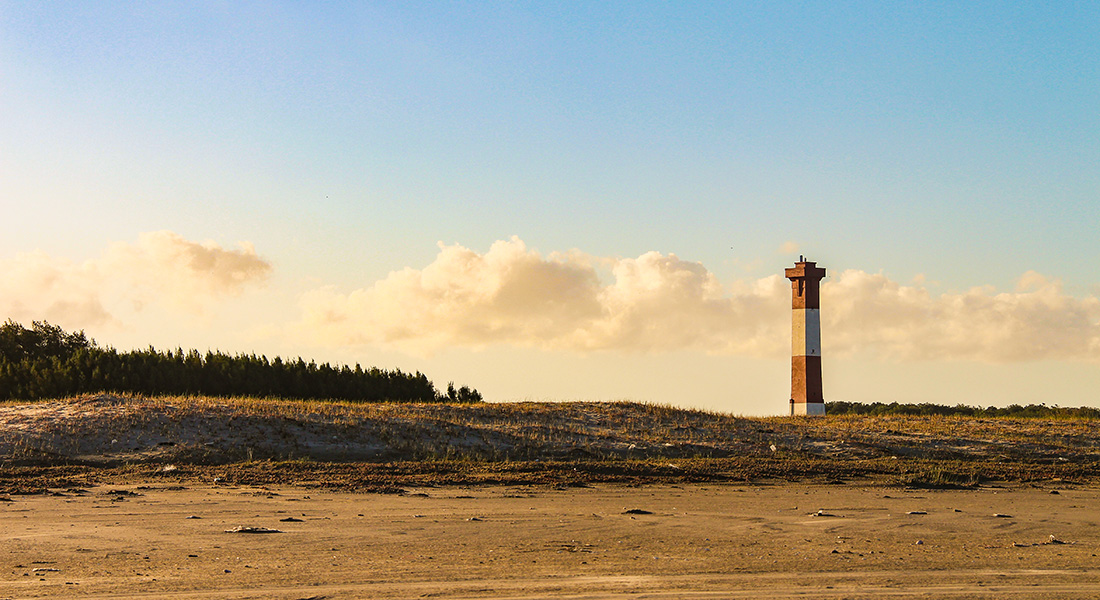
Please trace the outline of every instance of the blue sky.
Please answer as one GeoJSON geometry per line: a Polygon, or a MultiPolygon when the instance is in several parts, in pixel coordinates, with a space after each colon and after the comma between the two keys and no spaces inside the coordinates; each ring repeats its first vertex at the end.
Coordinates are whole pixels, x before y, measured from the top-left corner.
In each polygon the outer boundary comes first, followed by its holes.
{"type": "MultiPolygon", "coordinates": [[[[1003,344],[1064,345],[1066,329],[1087,330],[1076,352],[981,352],[925,340],[925,350],[881,352],[882,330],[853,338],[835,357],[832,385],[845,399],[872,400],[914,384],[899,365],[919,357],[922,383],[905,400],[991,403],[1042,398],[1042,381],[1057,380],[1057,394],[1095,403],[1097,314],[1100,207],[1100,7],[1092,3],[656,3],[148,3],[140,6],[0,1],[0,193],[7,216],[0,225],[0,259],[11,273],[26,273],[27,253],[47,255],[63,280],[91,260],[99,276],[81,282],[112,319],[95,321],[33,284],[9,285],[0,306],[24,322],[39,313],[117,345],[193,345],[422,368],[433,378],[466,381],[497,399],[626,397],[766,414],[755,395],[786,394],[783,352],[743,342],[760,331],[739,330],[722,342],[631,345],[622,318],[594,333],[588,320],[569,336],[533,326],[536,305],[462,304],[444,323],[464,322],[448,336],[424,333],[447,328],[419,313],[388,314],[396,321],[422,323],[426,331],[383,334],[381,281],[400,299],[439,297],[388,278],[404,270],[446,270],[439,243],[507,262],[527,256],[506,243],[514,236],[550,265],[553,253],[582,253],[604,285],[616,289],[615,268],[653,252],[702,266],[722,289],[706,298],[740,312],[747,290],[805,253],[838,275],[849,270],[927,294],[930,303],[907,313],[913,331],[926,331],[914,314],[943,321],[956,296],[983,285],[982,299],[1021,293],[1020,278],[1033,271],[1057,291],[1039,311],[1027,303],[1039,296],[1003,297],[1015,310],[1003,344]],[[269,269],[232,272],[238,286],[186,288],[212,296],[182,310],[167,298],[180,289],[123,283],[102,273],[123,261],[106,249],[121,243],[152,256],[207,241],[229,253],[246,241],[269,269]],[[351,335],[312,335],[311,302],[324,302],[351,335]],[[695,371],[696,389],[669,374],[641,385],[656,360],[695,371]],[[560,363],[556,377],[517,378],[560,363]],[[1018,331],[1047,331],[1044,341],[1018,331]]],[[[829,338],[845,339],[853,321],[825,324],[826,398],[830,399],[829,338]]],[[[448,270],[444,288],[472,290],[448,270]]],[[[601,310],[645,312],[632,300],[601,310]]],[[[532,287],[554,297],[560,278],[532,287]]],[[[680,318],[669,295],[660,318],[680,318]]],[[[491,280],[513,267],[477,271],[491,280]]],[[[964,325],[976,318],[953,311],[964,325]]]]}

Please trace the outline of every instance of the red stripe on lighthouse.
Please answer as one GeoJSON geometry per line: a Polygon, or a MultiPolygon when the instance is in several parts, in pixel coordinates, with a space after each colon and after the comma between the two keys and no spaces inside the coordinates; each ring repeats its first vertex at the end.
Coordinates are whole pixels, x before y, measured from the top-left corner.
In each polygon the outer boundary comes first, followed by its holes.
{"type": "Polygon", "coordinates": [[[796,403],[823,403],[821,372],[821,358],[817,356],[793,356],[792,364],[791,398],[796,403]]]}

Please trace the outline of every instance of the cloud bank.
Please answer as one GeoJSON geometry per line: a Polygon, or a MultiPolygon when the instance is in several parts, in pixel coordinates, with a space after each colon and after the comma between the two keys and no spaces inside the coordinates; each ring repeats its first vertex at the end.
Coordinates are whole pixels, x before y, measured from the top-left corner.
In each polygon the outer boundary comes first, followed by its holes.
{"type": "MultiPolygon", "coordinates": [[[[600,258],[575,251],[542,256],[514,237],[494,243],[484,255],[458,245],[441,245],[436,259],[423,269],[406,268],[364,288],[344,294],[331,287],[312,290],[301,297],[302,327],[319,343],[340,345],[379,344],[419,355],[450,347],[480,348],[495,344],[583,352],[605,350],[636,352],[698,350],[710,353],[774,358],[789,355],[790,283],[779,275],[724,286],[702,264],[651,251],[636,258],[600,258]]],[[[822,286],[824,351],[837,357],[862,352],[895,359],[949,359],[999,362],[1048,359],[1100,359],[1100,298],[1067,296],[1060,283],[1029,271],[1016,291],[999,293],[990,287],[975,288],[962,293],[934,294],[921,285],[903,286],[880,274],[849,270],[830,276],[822,286]]]]}
{"type": "MultiPolygon", "coordinates": [[[[301,295],[301,319],[290,328],[316,343],[335,346],[376,345],[425,356],[446,348],[529,347],[581,353],[599,351],[651,353],[688,350],[721,355],[779,358],[789,355],[790,283],[779,274],[725,285],[700,263],[653,251],[634,258],[596,257],[576,250],[542,256],[515,237],[494,243],[484,254],[458,245],[440,245],[436,258],[422,269],[406,268],[349,293],[325,286],[301,295]]],[[[964,360],[994,362],[1050,360],[1100,360],[1100,297],[1068,295],[1060,282],[1034,272],[1025,272],[1012,292],[982,286],[961,292],[935,293],[920,280],[904,286],[884,275],[855,270],[832,270],[822,286],[823,349],[828,356],[866,355],[896,360],[964,360]]],[[[195,315],[209,314],[214,304],[265,281],[273,269],[248,243],[231,250],[212,242],[194,242],[168,231],[141,234],[136,241],[110,244],[99,256],[81,263],[35,251],[0,260],[0,317],[25,322],[44,319],[70,329],[118,324],[136,312],[152,307],[195,315]]]]}
{"type": "Polygon", "coordinates": [[[902,286],[882,275],[848,270],[822,288],[822,326],[830,338],[822,342],[843,353],[865,350],[880,352],[899,359],[954,359],[1002,362],[1054,359],[1100,360],[1100,299],[1094,296],[1076,297],[1065,294],[1062,283],[1032,271],[1023,274],[1014,292],[998,292],[990,286],[976,287],[961,293],[932,294],[920,285],[902,286]]]}
{"type": "Polygon", "coordinates": [[[502,344],[582,351],[599,350],[653,351],[690,348],[712,351],[752,353],[774,351],[783,346],[783,334],[776,328],[777,337],[760,329],[775,329],[784,306],[771,301],[787,287],[778,277],[762,281],[729,298],[715,276],[699,264],[651,251],[635,259],[601,259],[576,252],[552,254],[545,258],[527,248],[519,238],[496,242],[484,255],[458,245],[442,246],[434,262],[421,270],[408,268],[394,273],[368,287],[344,295],[331,288],[318,289],[303,295],[304,326],[323,342],[340,344],[383,343],[414,353],[429,353],[449,346],[480,347],[502,344]],[[597,267],[609,269],[611,284],[602,283],[597,267]]]}
{"type": "Polygon", "coordinates": [[[199,314],[217,298],[239,294],[245,286],[262,281],[270,274],[271,266],[248,244],[243,242],[237,250],[225,249],[213,242],[193,242],[167,230],[141,234],[135,243],[116,242],[110,245],[99,257],[79,263],[38,251],[0,260],[0,314],[18,321],[45,320],[67,327],[78,328],[118,322],[118,312],[122,310],[140,310],[150,304],[163,305],[170,308],[199,314]]]}

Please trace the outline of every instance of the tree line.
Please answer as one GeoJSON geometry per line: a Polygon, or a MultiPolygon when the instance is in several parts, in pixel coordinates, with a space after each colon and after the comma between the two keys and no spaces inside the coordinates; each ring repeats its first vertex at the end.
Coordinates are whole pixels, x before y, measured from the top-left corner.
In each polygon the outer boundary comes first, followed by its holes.
{"type": "Polygon", "coordinates": [[[901,404],[894,402],[888,404],[879,402],[869,403],[847,402],[839,401],[826,403],[826,414],[831,415],[859,415],[956,416],[989,417],[1046,418],[1082,418],[1095,419],[1100,418],[1100,409],[1089,407],[1071,407],[1049,406],[1045,404],[1032,404],[1024,405],[1014,404],[1004,407],[978,407],[959,404],[954,406],[940,405],[928,403],[910,404],[901,404]]]}
{"type": "Polygon", "coordinates": [[[246,354],[229,355],[218,351],[176,350],[160,351],[154,348],[124,352],[99,346],[82,331],[71,333],[44,321],[34,321],[29,329],[9,319],[0,328],[0,400],[54,398],[94,392],[115,392],[154,396],[171,395],[242,396],[300,399],[327,399],[360,402],[402,401],[417,402],[477,402],[483,400],[480,393],[466,386],[456,389],[452,383],[441,393],[424,374],[355,366],[308,363],[301,358],[291,360],[246,354]]]}

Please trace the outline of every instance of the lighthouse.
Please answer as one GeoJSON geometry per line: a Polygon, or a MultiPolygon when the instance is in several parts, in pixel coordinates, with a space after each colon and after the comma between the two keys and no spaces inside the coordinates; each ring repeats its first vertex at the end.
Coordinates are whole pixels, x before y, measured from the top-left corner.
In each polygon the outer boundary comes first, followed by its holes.
{"type": "Polygon", "coordinates": [[[825,415],[825,408],[822,390],[821,359],[820,310],[819,294],[820,280],[825,277],[826,270],[801,257],[794,267],[785,269],[785,275],[792,283],[792,356],[790,415],[825,415]]]}

